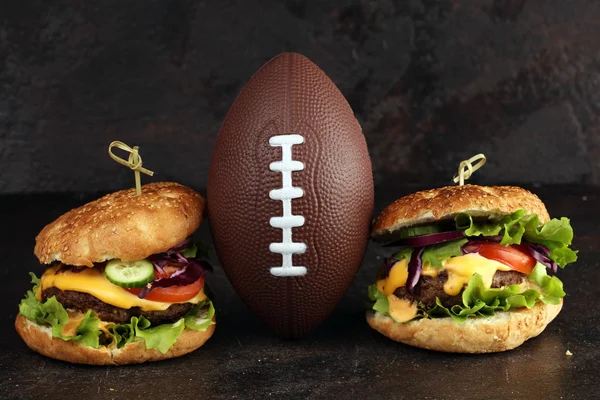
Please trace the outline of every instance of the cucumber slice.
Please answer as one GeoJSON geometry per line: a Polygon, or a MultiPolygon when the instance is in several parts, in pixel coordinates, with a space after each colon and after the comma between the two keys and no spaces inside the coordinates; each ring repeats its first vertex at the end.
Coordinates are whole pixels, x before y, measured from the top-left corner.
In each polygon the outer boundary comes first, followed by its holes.
{"type": "Polygon", "coordinates": [[[153,264],[146,260],[130,261],[122,261],[119,259],[114,259],[108,262],[104,270],[105,275],[110,282],[116,285],[127,288],[139,288],[143,287],[148,283],[154,280],[154,268],[153,264]]]}
{"type": "Polygon", "coordinates": [[[419,236],[431,234],[438,233],[443,231],[443,227],[439,225],[425,225],[423,226],[419,226],[404,228],[399,232],[399,237],[403,239],[406,238],[419,236]]]}

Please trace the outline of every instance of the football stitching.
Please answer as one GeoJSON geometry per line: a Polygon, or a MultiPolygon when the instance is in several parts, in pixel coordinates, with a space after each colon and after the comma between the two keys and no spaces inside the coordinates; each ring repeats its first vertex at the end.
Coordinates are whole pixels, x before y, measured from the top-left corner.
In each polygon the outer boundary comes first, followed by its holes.
{"type": "Polygon", "coordinates": [[[301,215],[293,215],[291,200],[303,197],[304,193],[303,188],[292,186],[292,172],[304,170],[304,163],[292,159],[292,146],[304,143],[304,136],[297,134],[271,136],[268,144],[273,147],[281,147],[282,151],[281,161],[272,162],[269,167],[271,171],[282,173],[282,187],[269,191],[269,197],[273,200],[281,200],[283,208],[283,216],[270,217],[270,225],[275,228],[282,229],[282,242],[270,243],[269,250],[282,255],[282,265],[278,267],[272,267],[270,271],[272,275],[280,277],[287,277],[304,276],[307,272],[305,266],[292,266],[292,255],[305,253],[307,247],[305,243],[292,242],[292,228],[304,226],[305,218],[301,215]]]}

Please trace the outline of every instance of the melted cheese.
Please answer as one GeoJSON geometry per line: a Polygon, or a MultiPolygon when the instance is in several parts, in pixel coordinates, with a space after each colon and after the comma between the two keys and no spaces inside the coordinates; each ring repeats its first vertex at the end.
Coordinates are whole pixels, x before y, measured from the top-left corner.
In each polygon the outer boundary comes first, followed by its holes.
{"type": "MultiPolygon", "coordinates": [[[[79,326],[85,317],[86,314],[74,311],[67,311],[69,318],[67,322],[64,326],[61,332],[63,336],[77,336],[77,330],[79,326]]],[[[108,325],[112,324],[112,323],[99,320],[98,329],[108,334],[108,325]]]]}
{"type": "Polygon", "coordinates": [[[384,282],[382,286],[383,291],[380,289],[385,296],[391,296],[397,288],[405,286],[408,275],[408,271],[406,259],[397,262],[392,266],[388,278],[384,282]]]}
{"type": "Polygon", "coordinates": [[[432,267],[429,262],[424,262],[426,263],[423,263],[421,275],[432,277],[434,278],[437,277],[441,269],[436,267],[432,267]]]}
{"type": "Polygon", "coordinates": [[[491,288],[493,277],[497,270],[506,271],[510,271],[511,268],[497,261],[485,258],[476,253],[472,253],[458,257],[454,257],[449,259],[444,263],[443,267],[448,273],[448,278],[444,286],[444,291],[449,295],[458,295],[465,285],[467,285],[472,275],[476,273],[482,276],[483,283],[486,288],[491,288]]]}
{"type": "Polygon", "coordinates": [[[84,318],[85,314],[77,312],[68,312],[69,318],[66,324],[63,326],[62,333],[63,336],[77,336],[77,329],[84,318]]]}
{"type": "Polygon", "coordinates": [[[404,299],[401,299],[392,294],[393,295],[388,296],[389,310],[389,315],[397,322],[401,323],[409,321],[413,319],[417,316],[418,309],[416,303],[414,303],[404,299]]]}
{"type": "MultiPolygon", "coordinates": [[[[80,272],[74,273],[69,270],[57,273],[59,266],[55,266],[46,270],[41,279],[40,291],[55,287],[63,291],[70,290],[89,294],[108,304],[121,308],[128,309],[134,307],[138,307],[143,311],[158,311],[165,310],[174,303],[152,301],[138,298],[137,296],[112,283],[107,279],[102,271],[97,268],[87,268],[80,272]]],[[[193,298],[184,302],[196,304],[206,299],[206,296],[203,289],[193,298]]]]}
{"type": "MultiPolygon", "coordinates": [[[[441,268],[430,266],[428,262],[424,264],[421,274],[425,276],[437,277],[440,272],[444,270],[448,272],[448,278],[444,286],[444,291],[449,295],[457,295],[468,283],[472,275],[476,273],[482,276],[483,282],[486,288],[490,288],[492,283],[493,277],[497,270],[510,272],[511,268],[497,261],[485,258],[476,253],[472,253],[447,259],[441,268]]],[[[377,287],[383,294],[389,298],[397,288],[405,286],[408,275],[407,263],[405,259],[395,263],[392,268],[388,277],[377,282],[377,287]]]]}
{"type": "Polygon", "coordinates": [[[376,284],[377,284],[377,289],[381,292],[383,293],[386,280],[387,279],[381,279],[379,280],[378,280],[376,284]]]}

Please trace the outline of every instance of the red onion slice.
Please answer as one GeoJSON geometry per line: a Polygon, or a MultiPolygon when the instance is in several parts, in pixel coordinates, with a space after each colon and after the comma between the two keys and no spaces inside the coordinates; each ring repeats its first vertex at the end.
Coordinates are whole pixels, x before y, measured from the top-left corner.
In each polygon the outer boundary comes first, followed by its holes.
{"type": "Polygon", "coordinates": [[[164,267],[169,264],[175,264],[186,265],[189,261],[180,253],[186,249],[191,242],[191,237],[188,237],[187,239],[180,243],[163,253],[155,254],[148,257],[147,260],[151,262],[159,273],[164,274],[164,267]]]}
{"type": "Polygon", "coordinates": [[[544,246],[539,244],[535,244],[526,242],[522,242],[523,247],[527,250],[530,255],[553,272],[553,273],[557,273],[558,269],[558,264],[549,257],[550,251],[544,246]]]}
{"type": "Polygon", "coordinates": [[[188,260],[180,253],[175,253],[172,255],[174,255],[177,261],[177,262],[185,264],[188,260]]]}
{"type": "Polygon", "coordinates": [[[151,262],[155,268],[159,273],[164,274],[164,266],[165,266],[173,261],[170,258],[162,256],[158,254],[154,255],[152,255],[147,258],[147,260],[151,262]]]}
{"type": "Polygon", "coordinates": [[[168,277],[158,279],[152,282],[141,291],[138,296],[140,298],[144,298],[154,289],[159,287],[182,286],[189,285],[195,282],[203,276],[210,268],[210,266],[206,267],[207,262],[203,260],[190,259],[185,267],[168,277]]]}
{"type": "Polygon", "coordinates": [[[444,232],[425,235],[403,239],[395,243],[415,248],[427,246],[435,244],[463,238],[466,234],[462,231],[451,231],[447,232],[444,232]]]}
{"type": "Polygon", "coordinates": [[[164,278],[160,278],[155,280],[145,287],[142,290],[138,295],[139,298],[144,298],[154,289],[159,287],[182,286],[192,284],[202,277],[207,271],[212,271],[212,267],[207,260],[202,260],[194,258],[185,258],[181,252],[187,248],[191,242],[191,236],[185,240],[163,253],[152,255],[147,258],[154,266],[159,273],[164,274],[164,267],[169,264],[178,266],[180,268],[169,276],[164,278]]]}
{"type": "Polygon", "coordinates": [[[408,292],[412,294],[413,290],[420,278],[422,270],[422,261],[421,257],[424,250],[424,248],[422,247],[413,252],[408,267],[408,274],[406,287],[408,292]]]}
{"type": "Polygon", "coordinates": [[[479,252],[481,248],[481,243],[475,243],[469,242],[464,245],[461,249],[463,255],[473,253],[479,253],[479,252]]]}

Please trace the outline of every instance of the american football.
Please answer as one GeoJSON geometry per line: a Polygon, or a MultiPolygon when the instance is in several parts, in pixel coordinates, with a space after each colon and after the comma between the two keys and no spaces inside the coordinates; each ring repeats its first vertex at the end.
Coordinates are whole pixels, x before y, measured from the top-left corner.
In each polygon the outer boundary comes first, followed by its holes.
{"type": "Polygon", "coordinates": [[[367,245],[374,198],[372,168],[364,135],[347,101],[335,85],[321,69],[307,58],[297,53],[283,53],[270,60],[248,81],[229,110],[218,135],[210,166],[207,192],[210,225],[217,253],[222,266],[236,291],[246,303],[271,330],[284,337],[298,338],[307,334],[328,317],[349,286],[360,265],[367,245]]]}

